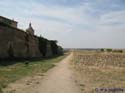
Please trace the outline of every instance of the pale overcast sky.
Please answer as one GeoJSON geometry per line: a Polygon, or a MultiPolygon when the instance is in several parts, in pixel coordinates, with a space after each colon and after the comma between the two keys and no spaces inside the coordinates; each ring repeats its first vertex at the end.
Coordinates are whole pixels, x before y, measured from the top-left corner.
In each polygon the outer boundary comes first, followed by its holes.
{"type": "Polygon", "coordinates": [[[0,0],[0,15],[3,16],[13,19],[19,22],[19,26],[18,27],[25,30],[28,26],[28,23],[31,22],[33,27],[35,30],[35,34],[39,36],[40,34],[48,39],[57,40],[62,47],[67,48],[125,48],[125,0],[0,0]]]}

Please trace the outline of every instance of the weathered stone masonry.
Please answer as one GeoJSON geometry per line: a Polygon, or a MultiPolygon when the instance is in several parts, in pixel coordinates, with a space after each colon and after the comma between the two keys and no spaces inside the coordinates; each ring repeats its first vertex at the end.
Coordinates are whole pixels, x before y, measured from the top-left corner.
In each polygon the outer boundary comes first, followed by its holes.
{"type": "Polygon", "coordinates": [[[45,56],[47,57],[51,57],[57,55],[63,54],[63,49],[59,46],[57,45],[55,41],[51,40],[46,40],[48,39],[38,37],[34,35],[34,30],[31,25],[31,23],[29,24],[29,28],[24,31],[17,28],[17,23],[19,23],[13,20],[9,20],[11,19],[5,18],[0,16],[0,59],[15,58],[36,58],[45,56]],[[40,41],[42,38],[42,41],[44,40],[44,42],[40,41]],[[45,52],[47,53],[42,53],[45,52]],[[41,52],[42,51],[44,52],[41,52]]]}
{"type": "Polygon", "coordinates": [[[35,57],[41,57],[42,55],[39,50],[38,45],[38,38],[35,36],[28,34],[21,30],[14,28],[1,25],[0,26],[0,58],[4,58],[13,57],[20,58],[35,57]]]}

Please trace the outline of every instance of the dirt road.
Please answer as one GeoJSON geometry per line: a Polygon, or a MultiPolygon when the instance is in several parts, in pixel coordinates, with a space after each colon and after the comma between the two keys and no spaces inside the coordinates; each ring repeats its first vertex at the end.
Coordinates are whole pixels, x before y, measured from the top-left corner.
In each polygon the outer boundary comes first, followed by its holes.
{"type": "MultiPolygon", "coordinates": [[[[34,86],[34,84],[29,87],[28,87],[20,89],[16,89],[15,92],[16,93],[80,93],[79,86],[78,88],[75,82],[75,79],[73,73],[73,72],[70,67],[70,59],[72,58],[72,54],[71,54],[63,60],[55,67],[46,73],[44,77],[40,79],[39,78],[38,84],[35,84],[34,86]]],[[[22,86],[24,87],[24,85],[22,86]]]]}

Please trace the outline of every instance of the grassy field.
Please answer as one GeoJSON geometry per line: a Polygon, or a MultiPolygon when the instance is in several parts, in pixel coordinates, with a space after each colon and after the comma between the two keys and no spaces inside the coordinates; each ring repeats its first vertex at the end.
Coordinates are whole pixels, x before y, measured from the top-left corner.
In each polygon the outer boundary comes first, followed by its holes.
{"type": "Polygon", "coordinates": [[[88,52],[80,51],[82,52],[76,51],[74,52],[73,63],[73,67],[75,68],[77,80],[76,82],[80,85],[82,93],[125,93],[125,89],[124,92],[121,90],[125,88],[125,53],[102,53],[92,52],[88,52]],[[115,89],[117,90],[112,90],[115,89]],[[116,92],[113,92],[114,91],[116,92]]]}
{"type": "Polygon", "coordinates": [[[54,58],[41,60],[37,61],[33,61],[29,62],[29,64],[22,63],[20,62],[16,64],[8,66],[0,66],[0,84],[2,88],[5,88],[7,85],[8,84],[22,78],[26,76],[35,75],[35,74],[41,72],[39,73],[43,73],[47,71],[51,68],[55,66],[55,62],[56,63],[62,60],[66,55],[62,55],[64,56],[61,56],[54,58]]]}

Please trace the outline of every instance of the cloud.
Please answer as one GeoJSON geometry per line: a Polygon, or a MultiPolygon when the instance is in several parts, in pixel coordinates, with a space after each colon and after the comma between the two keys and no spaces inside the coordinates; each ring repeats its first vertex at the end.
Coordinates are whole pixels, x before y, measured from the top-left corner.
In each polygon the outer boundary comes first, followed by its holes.
{"type": "Polygon", "coordinates": [[[125,19],[124,21],[125,15],[125,10],[123,11],[124,10],[120,11],[114,11],[109,13],[102,16],[101,15],[101,20],[104,24],[113,25],[118,25],[125,24],[125,19]]]}
{"type": "Polygon", "coordinates": [[[121,48],[125,48],[125,44],[123,43],[125,39],[124,35],[125,33],[125,25],[124,27],[125,21],[125,5],[124,7],[125,1],[123,0],[69,0],[71,1],[65,0],[17,0],[1,0],[0,5],[1,6],[0,11],[2,16],[5,16],[9,18],[13,18],[19,22],[19,28],[24,29],[24,30],[28,27],[28,23],[31,22],[35,30],[35,33],[38,35],[42,34],[44,36],[49,39],[55,39],[59,41],[59,43],[65,47],[87,47],[91,48],[96,47],[94,48],[101,47],[106,47],[121,48]]]}

